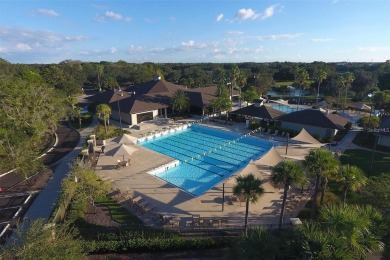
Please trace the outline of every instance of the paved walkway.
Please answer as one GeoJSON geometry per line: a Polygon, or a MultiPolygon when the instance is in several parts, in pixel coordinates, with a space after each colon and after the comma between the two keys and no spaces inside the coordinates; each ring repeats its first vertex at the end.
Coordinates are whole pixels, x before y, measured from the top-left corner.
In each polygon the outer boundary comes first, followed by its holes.
{"type": "Polygon", "coordinates": [[[38,196],[28,210],[25,215],[24,219],[35,220],[41,218],[48,220],[54,208],[61,193],[61,186],[63,178],[68,174],[72,167],[72,164],[77,157],[86,141],[86,139],[92,132],[94,128],[97,123],[97,118],[94,118],[91,125],[80,132],[80,139],[77,145],[74,150],[70,152],[61,159],[57,164],[57,166],[54,171],[52,179],[48,182],[44,189],[40,192],[38,196]]]}

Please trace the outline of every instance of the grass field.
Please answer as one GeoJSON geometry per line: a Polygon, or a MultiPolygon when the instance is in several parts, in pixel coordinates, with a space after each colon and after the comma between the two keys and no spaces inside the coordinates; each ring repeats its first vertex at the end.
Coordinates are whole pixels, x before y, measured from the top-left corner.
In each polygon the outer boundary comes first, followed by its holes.
{"type": "Polygon", "coordinates": [[[138,218],[130,213],[115,201],[109,197],[102,197],[97,200],[96,203],[104,206],[108,208],[110,214],[113,220],[119,223],[123,224],[134,225],[139,226],[143,224],[138,218]]]}
{"type": "Polygon", "coordinates": [[[363,150],[355,149],[350,149],[345,151],[345,152],[340,158],[342,164],[349,164],[357,166],[363,170],[367,177],[372,176],[377,176],[381,174],[381,173],[385,173],[390,174],[390,155],[384,154],[379,152],[375,152],[375,156],[373,161],[373,165],[371,175],[370,171],[372,156],[372,151],[363,150]]]}

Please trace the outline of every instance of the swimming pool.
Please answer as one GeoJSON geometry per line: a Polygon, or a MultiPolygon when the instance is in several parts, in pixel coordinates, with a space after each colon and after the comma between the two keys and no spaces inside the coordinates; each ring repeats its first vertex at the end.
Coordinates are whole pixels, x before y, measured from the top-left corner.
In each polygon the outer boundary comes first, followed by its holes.
{"type": "Polygon", "coordinates": [[[256,160],[269,151],[272,146],[277,146],[277,142],[271,142],[254,137],[249,136],[245,137],[234,133],[219,130],[199,125],[191,125],[191,127],[179,132],[170,134],[151,140],[139,143],[143,146],[179,160],[178,166],[155,173],[155,176],[168,182],[195,196],[199,196],[247,165],[251,159],[256,160]]]}
{"type": "Polygon", "coordinates": [[[295,106],[293,105],[289,106],[281,104],[274,103],[270,103],[266,105],[269,106],[273,108],[283,112],[285,113],[289,113],[293,112],[303,110],[303,108],[298,108],[298,110],[297,109],[296,104],[295,106]]]}

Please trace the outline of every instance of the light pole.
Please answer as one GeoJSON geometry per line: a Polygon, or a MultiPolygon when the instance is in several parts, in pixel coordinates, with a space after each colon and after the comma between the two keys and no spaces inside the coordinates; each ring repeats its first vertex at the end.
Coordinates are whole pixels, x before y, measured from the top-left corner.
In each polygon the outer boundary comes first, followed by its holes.
{"type": "MultiPolygon", "coordinates": [[[[117,93],[117,104],[119,116],[120,127],[122,130],[121,115],[119,100],[122,95],[123,97],[123,93],[119,93],[118,95],[117,93]]],[[[120,92],[121,92],[120,88],[119,91],[120,92]]]]}
{"type": "Polygon", "coordinates": [[[369,127],[371,127],[371,123],[372,109],[372,98],[374,95],[374,93],[369,93],[368,96],[370,99],[370,108],[369,123],[369,127]]]}

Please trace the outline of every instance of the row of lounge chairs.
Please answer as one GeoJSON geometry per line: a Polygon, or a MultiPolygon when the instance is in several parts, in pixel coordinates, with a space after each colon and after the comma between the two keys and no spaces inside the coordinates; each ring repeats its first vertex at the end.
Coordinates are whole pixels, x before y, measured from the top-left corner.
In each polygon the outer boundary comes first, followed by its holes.
{"type": "Polygon", "coordinates": [[[261,133],[266,135],[275,136],[285,137],[287,136],[287,132],[283,132],[279,134],[279,130],[277,128],[272,134],[272,130],[270,127],[267,131],[263,131],[263,129],[261,133]]]}

